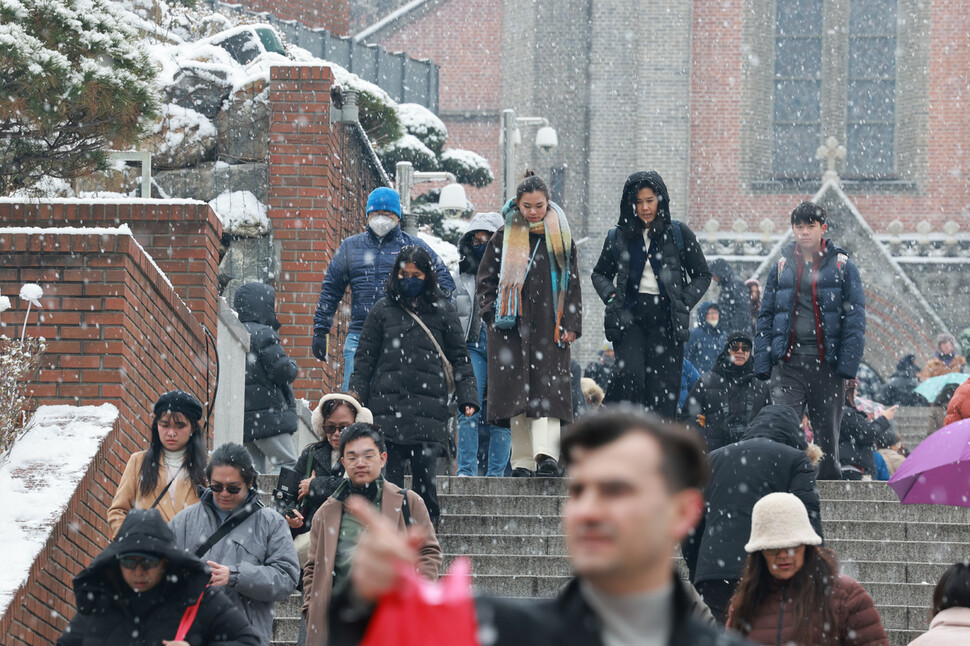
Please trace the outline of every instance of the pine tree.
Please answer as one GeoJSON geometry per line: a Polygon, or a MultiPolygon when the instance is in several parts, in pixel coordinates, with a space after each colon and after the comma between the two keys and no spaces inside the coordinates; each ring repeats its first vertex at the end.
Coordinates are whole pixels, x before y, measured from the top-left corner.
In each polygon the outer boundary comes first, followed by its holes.
{"type": "Polygon", "coordinates": [[[157,108],[156,72],[146,52],[140,49],[136,32],[123,21],[106,0],[0,0],[0,195],[31,185],[44,175],[68,179],[105,166],[105,150],[126,148],[136,142],[157,108]]]}

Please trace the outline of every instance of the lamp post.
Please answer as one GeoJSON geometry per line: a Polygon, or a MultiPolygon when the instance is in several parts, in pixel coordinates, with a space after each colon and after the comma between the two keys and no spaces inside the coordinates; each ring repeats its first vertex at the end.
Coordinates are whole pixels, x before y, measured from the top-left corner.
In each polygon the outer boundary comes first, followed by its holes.
{"type": "Polygon", "coordinates": [[[413,235],[417,233],[416,223],[410,212],[411,202],[410,193],[415,184],[425,182],[447,180],[451,182],[440,190],[438,206],[444,211],[463,211],[467,205],[467,200],[463,187],[457,183],[455,175],[449,172],[432,172],[414,171],[412,162],[402,161],[396,164],[396,188],[400,197],[402,213],[402,231],[413,235]]]}
{"type": "Polygon", "coordinates": [[[516,117],[513,109],[502,110],[500,141],[503,152],[502,191],[506,200],[514,198],[516,163],[516,154],[515,145],[522,139],[517,130],[519,125],[525,126],[536,125],[540,126],[536,133],[535,144],[542,152],[549,152],[558,146],[558,139],[556,131],[550,125],[548,119],[541,117],[516,117]]]}

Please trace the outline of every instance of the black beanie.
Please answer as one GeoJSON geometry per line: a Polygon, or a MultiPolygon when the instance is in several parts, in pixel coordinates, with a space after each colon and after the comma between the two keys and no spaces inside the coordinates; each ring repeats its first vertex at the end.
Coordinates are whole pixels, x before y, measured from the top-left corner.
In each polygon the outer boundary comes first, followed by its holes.
{"type": "Polygon", "coordinates": [[[197,422],[201,419],[203,412],[202,406],[196,398],[190,394],[179,390],[173,390],[162,395],[155,404],[153,411],[155,416],[157,417],[166,412],[178,412],[184,414],[193,421],[197,422]]]}

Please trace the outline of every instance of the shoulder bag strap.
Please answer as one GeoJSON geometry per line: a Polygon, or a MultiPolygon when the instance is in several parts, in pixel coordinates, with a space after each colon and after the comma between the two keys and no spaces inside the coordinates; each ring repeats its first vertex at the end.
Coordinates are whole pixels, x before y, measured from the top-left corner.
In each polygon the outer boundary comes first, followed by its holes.
{"type": "Polygon", "coordinates": [[[195,555],[200,558],[225,536],[235,528],[264,506],[261,501],[255,498],[253,504],[241,513],[228,519],[194,551],[195,555]]]}
{"type": "Polygon", "coordinates": [[[186,609],[180,621],[174,641],[184,641],[186,635],[194,622],[200,606],[203,597],[205,593],[204,588],[197,601],[186,609]]]}
{"type": "Polygon", "coordinates": [[[453,368],[432,332],[416,314],[408,308],[403,308],[418,324],[427,334],[436,350],[439,354],[443,365],[449,394],[455,389],[453,368]]]}
{"type": "Polygon", "coordinates": [[[406,527],[412,525],[411,517],[407,495],[408,489],[402,487],[401,492],[403,496],[403,500],[401,509],[403,518],[405,523],[406,527]]]}
{"type": "Polygon", "coordinates": [[[153,509],[159,504],[161,500],[166,494],[173,483],[178,477],[185,465],[184,461],[173,477],[166,485],[158,496],[153,503],[150,508],[153,509]]]}

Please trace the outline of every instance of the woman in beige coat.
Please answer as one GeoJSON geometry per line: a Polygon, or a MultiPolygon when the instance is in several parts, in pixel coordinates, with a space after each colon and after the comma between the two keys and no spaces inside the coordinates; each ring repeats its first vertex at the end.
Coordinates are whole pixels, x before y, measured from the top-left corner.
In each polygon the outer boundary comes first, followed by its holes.
{"type": "Polygon", "coordinates": [[[970,565],[961,562],[950,566],[940,579],[934,591],[932,612],[933,616],[928,632],[911,642],[909,646],[963,646],[970,643],[970,565]]]}
{"type": "Polygon", "coordinates": [[[182,391],[171,391],[161,396],[154,406],[154,416],[151,426],[151,442],[148,450],[132,453],[107,515],[111,537],[116,536],[129,510],[157,508],[167,523],[181,510],[200,501],[197,490],[206,486],[205,474],[206,458],[201,427],[202,405],[191,395],[182,391]]]}

